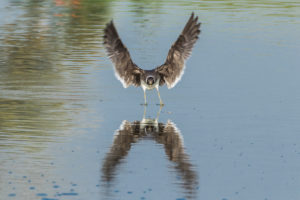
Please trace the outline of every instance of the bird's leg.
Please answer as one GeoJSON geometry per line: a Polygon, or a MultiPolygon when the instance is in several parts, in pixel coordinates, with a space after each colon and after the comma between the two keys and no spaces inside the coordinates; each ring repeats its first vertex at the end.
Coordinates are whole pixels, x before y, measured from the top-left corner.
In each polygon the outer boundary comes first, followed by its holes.
{"type": "Polygon", "coordinates": [[[144,106],[143,121],[146,117],[146,106],[144,106]]]}
{"type": "Polygon", "coordinates": [[[160,106],[164,106],[164,105],[161,99],[158,87],[156,87],[158,95],[160,102],[160,106]]]}
{"type": "Polygon", "coordinates": [[[159,110],[157,114],[156,120],[158,123],[159,117],[159,116],[161,112],[163,106],[161,105],[159,110]]]}
{"type": "Polygon", "coordinates": [[[147,105],[146,94],[146,89],[143,88],[144,94],[144,101],[145,101],[144,105],[147,105]]]}

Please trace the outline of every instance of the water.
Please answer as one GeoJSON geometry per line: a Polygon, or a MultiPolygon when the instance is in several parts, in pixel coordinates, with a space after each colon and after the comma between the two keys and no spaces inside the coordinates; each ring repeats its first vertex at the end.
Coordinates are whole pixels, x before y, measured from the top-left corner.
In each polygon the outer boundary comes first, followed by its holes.
{"type": "Polygon", "coordinates": [[[300,123],[299,61],[300,45],[300,6],[299,2],[271,1],[203,1],[199,2],[181,1],[108,1],[53,0],[49,1],[21,0],[17,1],[1,1],[0,6],[0,193],[1,199],[150,199],[215,199],[219,200],[248,199],[276,200],[300,198],[300,145],[299,141],[300,123]],[[143,91],[139,88],[123,89],[121,84],[114,76],[110,61],[106,57],[102,44],[103,28],[108,21],[113,19],[121,37],[136,64],[145,69],[150,69],[163,63],[171,44],[176,40],[192,10],[196,13],[202,23],[202,32],[192,54],[181,82],[172,91],[164,87],[160,90],[165,105],[160,112],[156,92],[148,92],[149,105],[146,110],[139,104],[143,102],[143,91]]]}

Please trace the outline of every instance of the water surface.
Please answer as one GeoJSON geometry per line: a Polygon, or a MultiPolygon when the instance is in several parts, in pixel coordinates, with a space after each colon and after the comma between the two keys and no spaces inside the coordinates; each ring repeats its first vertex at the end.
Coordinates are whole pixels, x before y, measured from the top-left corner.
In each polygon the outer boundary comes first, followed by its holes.
{"type": "Polygon", "coordinates": [[[300,199],[300,145],[299,141],[300,123],[299,61],[300,45],[300,4],[295,1],[257,0],[245,1],[133,1],[53,0],[47,1],[21,0],[17,1],[1,1],[0,6],[0,191],[1,199],[164,199],[205,199],[230,200],[237,199],[286,200],[300,199]],[[136,64],[145,69],[150,69],[163,63],[171,44],[175,41],[193,10],[202,22],[200,38],[194,49],[181,82],[172,91],[164,87],[160,90],[165,105],[160,112],[156,92],[148,92],[149,104],[146,113],[140,104],[144,101],[141,88],[124,88],[114,76],[112,65],[105,55],[102,43],[103,29],[106,23],[113,19],[121,37],[136,64]]]}

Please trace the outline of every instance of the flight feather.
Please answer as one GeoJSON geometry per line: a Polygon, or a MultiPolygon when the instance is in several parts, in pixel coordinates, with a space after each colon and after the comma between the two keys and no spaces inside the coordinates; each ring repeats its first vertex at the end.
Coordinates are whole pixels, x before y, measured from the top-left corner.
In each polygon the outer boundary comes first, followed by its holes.
{"type": "Polygon", "coordinates": [[[107,24],[105,29],[104,30],[104,45],[106,49],[108,56],[114,65],[115,73],[116,77],[120,80],[124,87],[126,88],[131,85],[138,86],[141,84],[140,75],[143,72],[132,60],[129,52],[125,45],[122,42],[114,25],[113,21],[111,21],[111,22],[107,24]]]}
{"type": "Polygon", "coordinates": [[[192,13],[182,32],[170,49],[167,56],[166,60],[164,64],[156,68],[155,71],[159,73],[160,77],[160,85],[166,84],[169,89],[174,87],[181,78],[184,72],[185,62],[189,57],[191,55],[192,49],[197,40],[200,33],[200,27],[201,23],[198,23],[198,17],[194,17],[194,13],[192,13]]]}

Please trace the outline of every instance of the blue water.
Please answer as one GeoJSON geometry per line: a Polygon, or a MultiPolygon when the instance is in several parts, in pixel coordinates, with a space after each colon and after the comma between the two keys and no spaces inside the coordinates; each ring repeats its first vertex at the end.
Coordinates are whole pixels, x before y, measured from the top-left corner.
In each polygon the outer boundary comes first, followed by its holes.
{"type": "Polygon", "coordinates": [[[300,4],[296,2],[274,1],[204,1],[198,2],[178,1],[108,1],[56,0],[44,1],[4,1],[0,4],[0,197],[4,199],[57,199],[61,200],[76,199],[170,199],[263,200],[300,199],[300,145],[299,141],[300,123],[299,61],[300,45],[300,4]],[[143,93],[141,88],[124,88],[114,76],[112,65],[106,56],[102,43],[103,29],[106,23],[113,19],[123,41],[128,48],[135,63],[145,69],[150,69],[163,63],[170,47],[178,36],[193,10],[202,23],[200,38],[194,48],[181,81],[171,91],[164,87],[160,89],[165,106],[160,110],[156,91],[147,92],[149,105],[145,111],[143,105],[143,93]]]}

